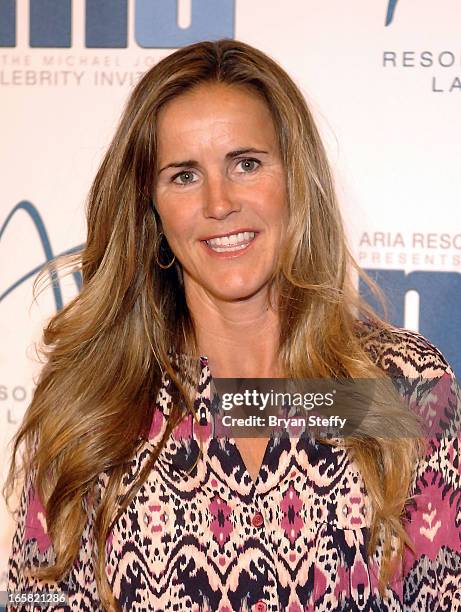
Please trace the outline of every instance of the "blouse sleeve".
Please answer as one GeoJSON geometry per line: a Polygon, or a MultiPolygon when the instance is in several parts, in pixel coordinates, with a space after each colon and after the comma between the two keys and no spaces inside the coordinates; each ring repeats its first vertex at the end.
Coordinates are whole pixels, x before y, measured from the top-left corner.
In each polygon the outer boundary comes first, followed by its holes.
{"type": "Polygon", "coordinates": [[[420,378],[417,384],[412,387],[410,403],[422,417],[428,428],[425,456],[418,466],[410,493],[412,493],[406,516],[406,530],[414,544],[416,554],[406,547],[403,562],[403,588],[404,610],[427,610],[436,611],[461,609],[461,474],[460,431],[461,397],[459,384],[447,363],[447,368],[443,374],[433,377],[429,374],[420,378]]]}

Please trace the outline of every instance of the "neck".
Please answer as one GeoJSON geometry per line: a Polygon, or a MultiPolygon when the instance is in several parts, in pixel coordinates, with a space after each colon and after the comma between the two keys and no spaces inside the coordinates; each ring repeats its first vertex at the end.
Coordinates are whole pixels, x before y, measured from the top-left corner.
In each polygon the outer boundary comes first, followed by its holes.
{"type": "Polygon", "coordinates": [[[200,289],[193,289],[186,293],[188,306],[194,321],[200,354],[208,357],[208,364],[214,377],[259,378],[281,376],[278,360],[279,330],[279,317],[269,305],[267,295],[256,295],[246,300],[228,302],[215,299],[200,289]]]}

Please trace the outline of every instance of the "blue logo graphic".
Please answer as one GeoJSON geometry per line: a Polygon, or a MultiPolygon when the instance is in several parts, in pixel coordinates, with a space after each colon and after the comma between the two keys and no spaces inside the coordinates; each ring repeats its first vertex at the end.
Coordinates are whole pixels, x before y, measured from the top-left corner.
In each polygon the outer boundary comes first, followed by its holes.
{"type": "MultiPolygon", "coordinates": [[[[459,306],[461,297],[461,274],[457,272],[423,271],[415,271],[407,274],[400,270],[374,269],[365,269],[369,276],[376,281],[383,291],[390,307],[388,315],[390,322],[398,327],[404,327],[405,307],[405,294],[412,289],[418,293],[420,306],[419,315],[419,332],[440,349],[454,370],[457,376],[461,379],[461,310],[459,306]]],[[[370,293],[367,287],[360,278],[359,288],[361,293],[370,305],[380,312],[379,304],[370,293]]]]}
{"type": "MultiPolygon", "coordinates": [[[[23,283],[36,275],[46,263],[53,261],[55,257],[45,225],[39,212],[33,204],[27,201],[22,201],[16,205],[7,217],[0,229],[0,241],[9,224],[15,215],[20,211],[24,211],[30,218],[36,229],[44,254],[45,260],[39,265],[20,278],[14,283],[0,294],[0,303],[15,289],[23,283]]],[[[61,310],[64,306],[59,278],[55,271],[52,271],[52,288],[55,302],[55,306],[57,311],[61,310]]],[[[80,272],[72,272],[78,290],[80,290],[82,285],[82,281],[80,272]]],[[[76,252],[82,249],[84,245],[80,245],[61,254],[68,254],[76,252]]]]}
{"type": "MultiPolygon", "coordinates": [[[[182,28],[177,24],[178,0],[135,0],[135,40],[141,48],[176,48],[204,40],[213,40],[223,38],[233,38],[235,27],[235,0],[191,0],[191,25],[187,28],[182,28]]],[[[90,48],[126,48],[128,44],[128,0],[85,0],[85,47],[90,48]]],[[[70,48],[72,44],[72,0],[29,0],[29,45],[33,48],[70,48]]],[[[0,47],[16,47],[16,25],[17,15],[16,0],[0,0],[0,47]]]]}
{"type": "Polygon", "coordinates": [[[390,25],[393,20],[395,10],[398,0],[388,0],[388,4],[386,16],[385,26],[386,26],[390,25]]]}

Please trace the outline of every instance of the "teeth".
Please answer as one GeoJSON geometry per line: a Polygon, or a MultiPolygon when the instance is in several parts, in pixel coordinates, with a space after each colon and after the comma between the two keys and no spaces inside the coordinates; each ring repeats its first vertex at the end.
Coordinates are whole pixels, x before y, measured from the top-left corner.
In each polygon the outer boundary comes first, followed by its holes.
{"type": "Polygon", "coordinates": [[[250,241],[254,239],[256,233],[252,232],[242,232],[228,236],[215,238],[206,241],[208,245],[214,250],[219,252],[239,250],[246,247],[250,241]]]}
{"type": "Polygon", "coordinates": [[[245,248],[250,243],[247,243],[239,245],[224,247],[210,247],[216,252],[231,252],[240,250],[245,248]]]}

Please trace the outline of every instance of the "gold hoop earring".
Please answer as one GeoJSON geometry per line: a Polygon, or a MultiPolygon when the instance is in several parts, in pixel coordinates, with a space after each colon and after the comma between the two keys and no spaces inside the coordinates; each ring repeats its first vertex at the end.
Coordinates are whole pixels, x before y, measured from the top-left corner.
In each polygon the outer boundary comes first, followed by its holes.
{"type": "MultiPolygon", "coordinates": [[[[171,262],[166,265],[161,263],[160,262],[158,258],[157,252],[156,250],[155,258],[157,265],[162,269],[169,269],[175,262],[175,256],[173,253],[173,258],[171,262]]],[[[161,243],[164,236],[163,231],[159,233],[160,239],[159,244],[159,248],[158,250],[160,255],[160,253],[161,243]]]]}

